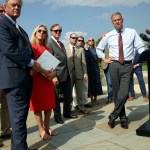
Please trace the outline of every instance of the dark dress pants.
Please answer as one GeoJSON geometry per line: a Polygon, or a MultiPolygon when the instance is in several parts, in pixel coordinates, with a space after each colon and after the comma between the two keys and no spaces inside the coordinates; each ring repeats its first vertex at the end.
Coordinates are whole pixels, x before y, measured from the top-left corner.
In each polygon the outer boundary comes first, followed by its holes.
{"type": "Polygon", "coordinates": [[[141,92],[144,98],[145,95],[146,97],[146,89],[144,80],[142,70],[142,66],[141,65],[139,66],[138,67],[134,69],[131,82],[130,87],[130,96],[135,97],[134,84],[134,78],[133,80],[134,72],[136,74],[139,84],[141,92]]]}
{"type": "Polygon", "coordinates": [[[54,86],[55,87],[56,103],[56,108],[54,110],[54,117],[56,118],[61,117],[61,110],[60,103],[59,94],[60,88],[63,94],[63,115],[67,115],[71,114],[71,109],[72,97],[71,84],[71,80],[69,79],[65,81],[59,81],[59,84],[54,86]]]}
{"type": "Polygon", "coordinates": [[[114,62],[109,65],[109,67],[111,80],[112,84],[112,88],[113,92],[115,106],[113,112],[110,114],[109,119],[115,120],[119,117],[121,121],[127,121],[127,119],[125,111],[125,104],[127,100],[128,96],[129,90],[131,79],[133,69],[132,64],[132,63],[125,64],[121,64],[117,62],[114,62]]]}
{"type": "Polygon", "coordinates": [[[6,94],[8,105],[9,114],[11,123],[12,131],[11,148],[11,150],[27,150],[28,148],[26,140],[27,138],[27,131],[26,122],[28,114],[30,98],[31,94],[32,84],[28,87],[24,88],[16,88],[6,89],[6,94]]]}

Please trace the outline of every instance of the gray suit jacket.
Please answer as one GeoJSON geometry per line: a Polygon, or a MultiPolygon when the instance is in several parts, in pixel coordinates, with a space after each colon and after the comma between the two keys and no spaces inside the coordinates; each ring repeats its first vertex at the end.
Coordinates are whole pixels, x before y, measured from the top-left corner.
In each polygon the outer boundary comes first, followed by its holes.
{"type": "Polygon", "coordinates": [[[63,51],[57,43],[51,38],[49,41],[48,46],[50,48],[52,55],[56,57],[60,62],[58,66],[56,67],[56,71],[57,77],[59,81],[65,81],[68,79],[69,73],[68,73],[67,58],[65,52],[65,48],[62,42],[60,42],[61,46],[63,47],[64,51],[63,51]]]}
{"type": "MultiPolygon", "coordinates": [[[[87,74],[87,69],[86,62],[85,58],[84,49],[81,47],[76,46],[75,49],[75,56],[74,60],[75,66],[75,71],[77,79],[83,79],[84,74],[87,74]]],[[[68,65],[69,71],[70,76],[72,76],[72,72],[74,64],[73,66],[73,64],[72,55],[70,47],[70,45],[67,45],[66,48],[66,52],[68,65]]]]}

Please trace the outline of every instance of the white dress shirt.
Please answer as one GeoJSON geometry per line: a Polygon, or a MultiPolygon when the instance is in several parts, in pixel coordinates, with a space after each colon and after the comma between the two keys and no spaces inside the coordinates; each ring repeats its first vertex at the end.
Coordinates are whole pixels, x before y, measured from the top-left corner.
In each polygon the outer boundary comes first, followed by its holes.
{"type": "Polygon", "coordinates": [[[73,45],[69,44],[71,52],[72,55],[73,53],[73,48],[74,46],[74,50],[75,48],[76,50],[75,45],[73,45]]]}
{"type": "MultiPolygon", "coordinates": [[[[145,48],[144,44],[141,39],[137,33],[134,29],[124,28],[126,29],[123,29],[121,34],[122,34],[123,45],[124,57],[125,61],[133,60],[134,56],[134,51],[138,51],[139,55],[140,54],[145,50],[145,48]]],[[[97,54],[99,58],[105,58],[104,50],[108,45],[109,51],[109,57],[114,57],[115,60],[117,60],[119,59],[118,36],[119,34],[117,30],[115,29],[105,35],[105,37],[101,40],[96,49],[97,54]]]]}

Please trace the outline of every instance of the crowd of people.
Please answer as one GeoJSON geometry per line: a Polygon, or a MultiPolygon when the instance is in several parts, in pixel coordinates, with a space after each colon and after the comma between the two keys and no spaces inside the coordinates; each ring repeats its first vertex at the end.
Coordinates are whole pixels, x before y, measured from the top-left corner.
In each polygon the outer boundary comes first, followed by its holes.
{"type": "MultiPolygon", "coordinates": [[[[108,118],[109,118],[108,124],[111,128],[115,128],[115,121],[118,117],[122,128],[128,129],[128,119],[125,110],[125,104],[129,97],[130,101],[129,92],[134,99],[136,94],[133,91],[133,71],[137,70],[137,74],[140,74],[139,81],[142,93],[144,101],[148,101],[146,94],[146,89],[142,74],[142,69],[140,68],[139,59],[140,54],[145,50],[144,44],[137,33],[134,29],[126,28],[122,25],[124,20],[120,12],[116,12],[112,14],[111,19],[113,25],[115,29],[102,35],[98,46],[95,45],[95,39],[91,36],[85,41],[83,36],[77,35],[77,33],[71,33],[69,37],[69,44],[65,46],[60,40],[62,28],[59,24],[53,24],[50,28],[51,37],[49,40],[48,29],[43,23],[35,28],[29,41],[27,33],[17,24],[17,19],[20,15],[23,2],[22,0],[5,0],[4,6],[0,6],[0,80],[0,87],[1,119],[0,123],[1,131],[0,138],[12,138],[11,143],[11,150],[29,150],[27,142],[27,130],[26,123],[29,109],[33,112],[38,125],[39,135],[43,140],[50,140],[53,136],[57,136],[58,133],[50,128],[50,121],[52,110],[53,110],[55,123],[64,124],[63,118],[71,119],[75,119],[79,117],[72,111],[73,102],[75,107],[81,114],[89,114],[89,108],[99,104],[97,96],[103,94],[100,73],[100,59],[101,61],[101,67],[104,71],[106,78],[108,95],[106,105],[114,101],[114,109],[108,118]],[[60,61],[56,69],[45,70],[37,60],[44,51],[48,51],[56,58],[60,61]],[[61,111],[60,102],[60,90],[63,95],[63,111],[61,111]],[[76,99],[73,99],[73,88],[76,95],[76,99]],[[90,103],[88,103],[88,97],[91,99],[90,103]],[[135,56],[138,54],[137,59],[135,56]]],[[[4,145],[0,140],[0,148],[4,145]]]]}

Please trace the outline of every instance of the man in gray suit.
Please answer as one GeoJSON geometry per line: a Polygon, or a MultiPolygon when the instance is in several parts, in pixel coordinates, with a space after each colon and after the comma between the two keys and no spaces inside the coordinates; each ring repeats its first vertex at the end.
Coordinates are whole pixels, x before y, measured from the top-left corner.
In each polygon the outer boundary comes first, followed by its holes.
{"type": "Polygon", "coordinates": [[[59,24],[55,24],[51,26],[50,31],[52,36],[49,41],[48,45],[51,51],[52,55],[54,55],[60,62],[58,66],[56,68],[56,76],[53,80],[54,85],[55,87],[56,103],[56,107],[54,110],[54,117],[56,122],[62,124],[64,123],[63,118],[62,120],[61,113],[60,103],[59,92],[61,88],[63,95],[63,104],[64,102],[63,109],[63,114],[64,118],[73,119],[73,118],[77,118],[77,116],[72,114],[71,111],[72,96],[71,89],[71,82],[68,70],[66,52],[64,51],[66,51],[64,46],[62,42],[59,41],[60,35],[61,37],[62,28],[59,24]]]}
{"type": "Polygon", "coordinates": [[[66,46],[66,52],[68,65],[69,73],[71,78],[72,88],[73,89],[74,84],[75,86],[77,98],[77,104],[79,109],[81,113],[86,114],[90,113],[89,112],[89,111],[84,108],[84,106],[85,102],[83,94],[84,90],[83,88],[84,84],[83,82],[88,79],[87,74],[86,62],[85,57],[84,50],[81,46],[77,46],[76,44],[77,38],[78,38],[76,33],[72,33],[70,36],[70,44],[66,46]]]}

